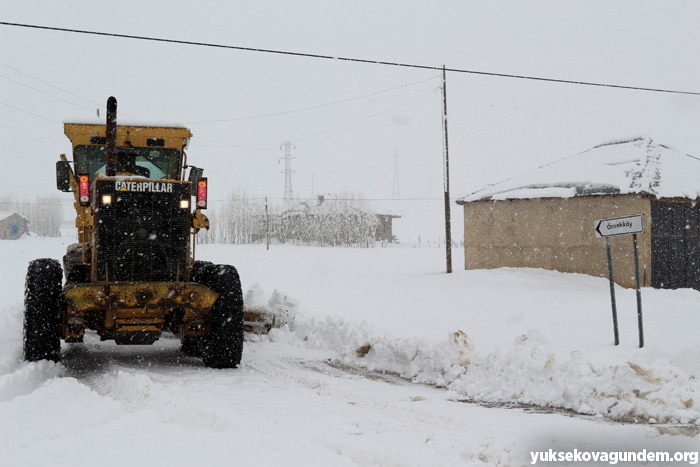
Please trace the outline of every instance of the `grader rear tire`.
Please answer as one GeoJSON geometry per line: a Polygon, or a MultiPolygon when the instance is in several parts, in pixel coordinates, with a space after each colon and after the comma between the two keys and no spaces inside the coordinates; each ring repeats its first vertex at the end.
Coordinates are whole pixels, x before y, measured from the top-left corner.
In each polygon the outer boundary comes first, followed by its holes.
{"type": "Polygon", "coordinates": [[[199,358],[203,357],[202,356],[202,348],[200,344],[200,338],[185,337],[181,343],[180,349],[182,353],[188,356],[199,358]]]}
{"type": "Polygon", "coordinates": [[[242,358],[244,335],[244,321],[243,300],[240,279],[236,269],[229,265],[209,265],[204,267],[201,275],[208,283],[204,284],[220,295],[211,310],[211,332],[202,338],[202,358],[205,366],[212,368],[234,368],[238,366],[242,358]]]}
{"type": "Polygon", "coordinates": [[[27,273],[25,287],[24,331],[23,342],[24,360],[29,361],[51,360],[57,362],[60,358],[60,338],[59,331],[61,310],[60,305],[61,287],[63,272],[58,261],[51,259],[38,259],[30,262],[27,273]]]}
{"type": "MultiPolygon", "coordinates": [[[[190,275],[190,281],[197,284],[204,285],[209,287],[212,282],[206,270],[212,266],[212,263],[208,261],[200,261],[198,260],[194,262],[190,275]]],[[[198,358],[202,358],[202,338],[196,337],[184,337],[181,342],[180,350],[185,355],[198,358]]]]}

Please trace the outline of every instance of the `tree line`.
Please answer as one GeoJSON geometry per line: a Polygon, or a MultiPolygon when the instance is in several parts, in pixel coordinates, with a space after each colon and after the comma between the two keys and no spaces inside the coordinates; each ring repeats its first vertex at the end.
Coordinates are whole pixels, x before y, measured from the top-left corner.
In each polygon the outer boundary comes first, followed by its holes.
{"type": "MultiPolygon", "coordinates": [[[[343,195],[336,198],[320,198],[312,200],[296,200],[290,203],[274,202],[267,203],[263,200],[250,198],[241,192],[235,192],[217,208],[207,210],[212,225],[209,230],[200,230],[197,236],[200,243],[224,243],[235,244],[270,243],[324,246],[369,247],[375,244],[377,230],[377,217],[367,202],[353,195],[343,195]]],[[[0,212],[16,212],[28,220],[30,232],[43,237],[60,237],[64,210],[60,199],[51,197],[1,197],[0,202],[0,212]]]]}
{"type": "Polygon", "coordinates": [[[271,242],[275,243],[305,245],[357,247],[368,247],[373,245],[376,237],[377,225],[376,215],[365,201],[357,197],[345,195],[341,197],[328,199],[323,197],[313,200],[298,200],[288,203],[267,203],[263,200],[247,198],[244,193],[239,192],[232,195],[217,209],[207,212],[212,227],[208,231],[202,230],[197,234],[200,243],[225,243],[242,244],[271,242]]]}
{"type": "Polygon", "coordinates": [[[21,198],[17,197],[2,197],[0,200],[0,212],[15,212],[23,216],[28,221],[30,232],[43,237],[60,237],[61,233],[60,229],[63,218],[63,207],[59,199],[52,197],[21,198]]]}

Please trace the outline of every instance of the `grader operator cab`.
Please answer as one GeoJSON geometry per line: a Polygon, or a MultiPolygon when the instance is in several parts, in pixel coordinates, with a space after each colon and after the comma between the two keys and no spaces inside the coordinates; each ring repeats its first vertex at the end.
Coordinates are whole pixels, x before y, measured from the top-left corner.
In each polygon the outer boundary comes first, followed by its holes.
{"type": "Polygon", "coordinates": [[[24,357],[29,361],[60,359],[60,341],[82,343],[86,329],[95,330],[102,340],[113,340],[118,344],[152,344],[167,330],[181,338],[183,352],[201,357],[206,367],[231,368],[241,363],[244,335],[244,313],[240,279],[234,266],[194,261],[196,231],[210,226],[202,211],[207,206],[207,179],[202,177],[202,170],[188,166],[185,151],[192,133],[183,127],[137,126],[116,126],[116,98],[110,97],[107,103],[107,125],[66,123],[64,129],[73,146],[72,163],[63,154],[57,164],[57,188],[74,193],[79,243],[69,246],[62,264],[53,259],[37,259],[29,263],[25,286],[24,357]]]}

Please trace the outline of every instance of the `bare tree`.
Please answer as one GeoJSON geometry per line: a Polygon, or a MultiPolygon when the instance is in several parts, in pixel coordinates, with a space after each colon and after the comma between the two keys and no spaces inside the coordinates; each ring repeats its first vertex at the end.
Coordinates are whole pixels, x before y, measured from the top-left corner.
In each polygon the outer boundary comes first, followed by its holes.
{"type": "Polygon", "coordinates": [[[229,243],[240,244],[265,242],[268,237],[274,242],[298,244],[303,245],[368,247],[374,245],[377,223],[377,218],[368,205],[361,197],[347,194],[332,198],[301,201],[286,210],[281,205],[271,205],[266,213],[263,200],[251,200],[242,192],[236,191],[231,194],[226,202],[218,209],[208,213],[212,226],[209,231],[200,231],[198,238],[199,243],[229,243]]]}

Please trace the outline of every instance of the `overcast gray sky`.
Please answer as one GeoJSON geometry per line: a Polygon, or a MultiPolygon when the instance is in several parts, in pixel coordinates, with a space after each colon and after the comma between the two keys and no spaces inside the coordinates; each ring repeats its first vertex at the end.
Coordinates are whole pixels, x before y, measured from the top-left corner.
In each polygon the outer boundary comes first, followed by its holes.
{"type": "MultiPolygon", "coordinates": [[[[54,162],[71,148],[61,126],[64,120],[93,119],[110,94],[118,98],[120,120],[183,123],[195,133],[188,152],[191,163],[204,167],[210,179],[212,201],[223,199],[235,188],[254,196],[283,197],[284,182],[281,141],[293,142],[294,195],[305,197],[328,193],[360,193],[368,198],[392,199],[394,188],[394,154],[398,155],[400,197],[439,200],[442,195],[441,79],[437,71],[151,42],[0,26],[0,150],[1,194],[34,193],[55,195],[54,162]]],[[[232,1],[2,1],[1,21],[376,60],[509,74],[700,92],[700,3],[693,1],[429,1],[232,1]]],[[[460,73],[447,73],[452,197],[461,197],[484,186],[605,142],[644,134],[683,152],[700,155],[700,97],[533,81],[460,73]]],[[[458,225],[462,216],[454,205],[458,225]]],[[[394,202],[397,211],[407,206],[394,202]]]]}

